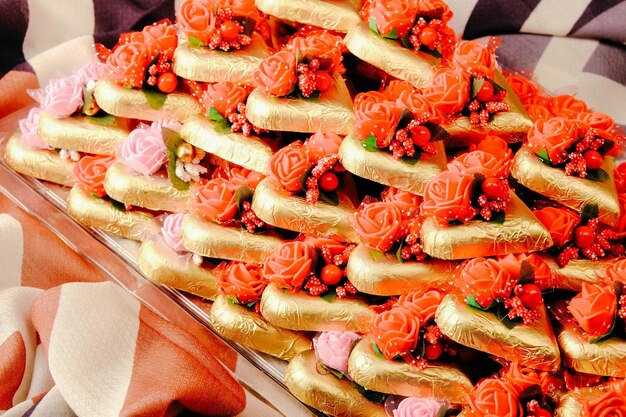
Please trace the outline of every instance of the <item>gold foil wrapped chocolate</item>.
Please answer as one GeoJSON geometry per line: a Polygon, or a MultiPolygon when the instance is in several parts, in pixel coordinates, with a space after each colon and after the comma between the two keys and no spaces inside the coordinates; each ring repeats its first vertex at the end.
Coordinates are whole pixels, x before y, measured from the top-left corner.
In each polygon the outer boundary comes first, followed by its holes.
{"type": "Polygon", "coordinates": [[[261,313],[268,321],[279,327],[295,330],[308,331],[331,331],[329,330],[364,332],[369,328],[369,324],[375,315],[374,311],[369,308],[368,304],[359,297],[335,298],[330,302],[319,297],[311,296],[302,290],[292,293],[284,291],[273,284],[269,284],[263,293],[261,301],[261,313]]]}
{"type": "Polygon", "coordinates": [[[375,251],[361,244],[357,246],[351,254],[346,269],[347,276],[352,284],[361,292],[369,294],[386,296],[399,295],[417,290],[424,291],[431,289],[449,290],[453,284],[452,272],[458,263],[434,259],[423,261],[408,261],[400,262],[395,253],[383,253],[375,251]]]}
{"type": "Polygon", "coordinates": [[[218,295],[217,279],[211,270],[195,264],[192,260],[190,253],[179,253],[170,248],[160,239],[147,240],[141,245],[137,258],[138,265],[142,273],[151,280],[189,293],[207,299],[214,300],[218,295]]]}
{"type": "Polygon", "coordinates": [[[172,184],[169,178],[157,175],[148,176],[134,172],[126,165],[119,161],[113,163],[107,171],[104,183],[104,187],[107,193],[111,198],[129,205],[141,207],[156,211],[184,211],[189,207],[190,197],[190,190],[178,190],[172,184]]]}
{"type": "Polygon", "coordinates": [[[78,186],[74,186],[69,193],[67,201],[67,208],[68,214],[80,223],[86,226],[93,227],[102,231],[130,239],[140,241],[148,237],[159,233],[159,227],[151,214],[143,211],[135,210],[128,211],[120,208],[114,207],[110,202],[84,191],[78,186]]]}
{"type": "Polygon", "coordinates": [[[344,168],[356,175],[386,185],[392,186],[415,194],[422,195],[427,184],[440,173],[446,169],[446,159],[445,150],[442,142],[436,142],[437,151],[434,155],[424,154],[416,164],[410,165],[394,158],[391,153],[385,151],[371,152],[364,149],[360,140],[350,134],[343,141],[339,150],[339,155],[344,168]]]}
{"type": "Polygon", "coordinates": [[[626,341],[617,337],[612,337],[603,341],[595,343],[591,343],[589,338],[582,334],[580,330],[574,327],[574,323],[568,323],[558,335],[558,341],[564,360],[564,364],[569,368],[584,373],[596,375],[618,377],[622,378],[626,377],[626,341]]]}
{"type": "Polygon", "coordinates": [[[268,322],[259,314],[249,310],[243,306],[234,304],[223,295],[219,295],[213,304],[210,313],[213,326],[220,335],[243,345],[284,360],[290,360],[299,353],[312,348],[311,340],[300,333],[277,327],[268,322]]]}
{"type": "Polygon", "coordinates": [[[342,135],[351,133],[353,125],[352,101],[344,79],[339,75],[335,75],[333,86],[323,93],[316,99],[309,99],[274,97],[267,94],[261,88],[257,88],[249,95],[246,107],[246,115],[252,124],[261,128],[274,131],[285,131],[311,133],[322,132],[330,132],[342,135]]]}
{"type": "Polygon", "coordinates": [[[526,187],[549,198],[575,210],[580,211],[585,204],[597,204],[599,211],[599,220],[607,224],[615,225],[619,219],[620,209],[615,186],[613,172],[615,165],[614,158],[605,156],[601,168],[609,174],[610,179],[602,182],[566,175],[563,169],[550,167],[539,160],[532,150],[524,145],[516,154],[512,168],[511,175],[526,187]]]}
{"type": "Polygon", "coordinates": [[[247,137],[240,133],[226,132],[220,132],[214,123],[201,116],[197,115],[189,118],[184,124],[180,134],[187,142],[209,153],[240,166],[262,173],[267,173],[270,159],[278,146],[277,140],[265,140],[253,136],[247,137]]]}
{"type": "Polygon", "coordinates": [[[301,353],[291,360],[285,371],[285,384],[293,395],[302,402],[331,416],[342,417],[388,417],[383,407],[368,400],[358,392],[351,382],[345,378],[339,379],[320,366],[313,351],[309,350],[301,353]]]}
{"type": "Polygon", "coordinates": [[[182,226],[181,241],[188,250],[197,254],[211,258],[215,258],[245,262],[261,263],[280,247],[283,241],[275,231],[262,234],[252,234],[239,227],[227,227],[205,220],[194,213],[186,216],[182,226]]]}
{"type": "Polygon", "coordinates": [[[504,223],[500,224],[481,220],[474,220],[466,224],[445,226],[438,225],[432,217],[425,219],[421,232],[421,239],[425,252],[433,257],[443,259],[461,259],[485,256],[492,256],[542,250],[553,245],[549,232],[536,218],[529,209],[515,194],[511,191],[509,205],[506,211],[504,223]]]}
{"type": "MultiPolygon", "coordinates": [[[[587,388],[579,388],[564,395],[559,399],[557,407],[554,412],[554,417],[581,417],[585,402],[591,402],[598,399],[603,396],[612,389],[611,384],[587,388]]],[[[607,417],[620,414],[607,413],[607,417]]]]}
{"type": "Polygon", "coordinates": [[[374,66],[395,77],[409,82],[417,88],[427,88],[431,83],[440,60],[430,55],[412,50],[404,47],[399,40],[386,39],[371,31],[367,22],[362,22],[357,26],[353,27],[348,33],[344,40],[346,46],[352,54],[374,66]]]}
{"type": "Polygon", "coordinates": [[[309,204],[302,196],[294,196],[282,190],[271,179],[267,178],[260,182],[255,191],[252,203],[252,208],[256,215],[266,223],[285,229],[306,233],[311,233],[353,242],[358,242],[359,238],[351,223],[351,217],[356,209],[351,200],[345,194],[339,193],[339,204],[335,206],[320,200],[315,204],[309,204]]]}
{"type": "Polygon", "coordinates": [[[125,128],[125,122],[118,122],[112,126],[98,124],[83,116],[77,116],[61,119],[57,119],[43,112],[40,119],[38,130],[38,134],[45,143],[54,148],[67,149],[85,153],[105,155],[115,155],[115,149],[123,143],[128,136],[128,132],[125,128]]]}
{"type": "Polygon", "coordinates": [[[339,32],[347,32],[361,21],[358,11],[360,5],[354,0],[256,0],[256,5],[258,9],[265,13],[276,17],[280,19],[318,27],[339,32]]]}
{"type": "Polygon", "coordinates": [[[163,104],[159,109],[155,109],[150,105],[146,96],[141,90],[135,89],[130,89],[110,81],[102,80],[97,83],[94,91],[94,95],[99,106],[108,113],[117,116],[128,118],[151,121],[168,120],[175,120],[182,122],[188,117],[195,114],[200,113],[200,106],[191,95],[179,93],[170,93],[163,104]]]}
{"type": "Polygon", "coordinates": [[[61,158],[57,151],[32,148],[22,142],[20,138],[19,134],[15,134],[8,140],[5,151],[4,158],[7,164],[14,170],[22,174],[69,187],[73,186],[77,181],[73,174],[73,169],[75,162],[61,158]]]}
{"type": "Polygon", "coordinates": [[[564,267],[559,267],[555,259],[546,255],[544,259],[558,279],[558,288],[581,292],[583,282],[592,283],[599,283],[601,278],[605,276],[605,271],[608,266],[615,262],[613,258],[605,259],[600,259],[596,260],[584,259],[571,260],[564,267]]]}
{"type": "Polygon", "coordinates": [[[448,294],[443,299],[437,311],[435,320],[443,334],[460,344],[512,361],[519,362],[530,368],[548,371],[557,371],[560,366],[560,352],[544,306],[540,307],[540,317],[531,325],[520,324],[510,330],[502,324],[494,313],[480,310],[469,306],[458,296],[453,294],[448,294]]]}
{"type": "Polygon", "coordinates": [[[173,70],[178,76],[190,80],[213,83],[223,81],[247,85],[254,85],[253,74],[261,61],[270,55],[267,45],[261,36],[257,33],[252,33],[252,42],[249,46],[236,51],[228,52],[201,47],[190,46],[188,42],[180,43],[175,51],[173,61],[173,70]]]}
{"type": "Polygon", "coordinates": [[[360,385],[370,390],[410,397],[430,397],[455,403],[464,403],[469,394],[473,391],[473,384],[466,375],[454,366],[445,364],[429,364],[426,368],[422,369],[402,361],[393,361],[380,356],[374,351],[371,342],[366,338],[358,342],[351,352],[349,360],[349,373],[351,378],[360,385]]]}

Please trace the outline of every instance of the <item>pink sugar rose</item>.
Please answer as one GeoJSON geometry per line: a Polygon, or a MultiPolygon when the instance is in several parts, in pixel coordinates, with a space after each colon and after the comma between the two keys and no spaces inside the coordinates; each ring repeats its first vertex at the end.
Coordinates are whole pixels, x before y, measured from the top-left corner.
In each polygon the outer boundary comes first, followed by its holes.
{"type": "Polygon", "coordinates": [[[78,110],[83,104],[83,88],[84,84],[81,78],[77,75],[72,75],[64,78],[50,80],[44,91],[45,95],[43,99],[42,106],[43,110],[50,115],[56,118],[64,118],[68,117],[78,110]]]}
{"type": "Polygon", "coordinates": [[[439,402],[431,398],[421,398],[409,397],[402,400],[396,410],[393,410],[393,417],[436,417],[441,406],[439,402]]]}
{"type": "Polygon", "coordinates": [[[40,117],[42,110],[37,107],[33,107],[26,118],[19,121],[19,126],[21,133],[21,141],[29,147],[39,149],[51,149],[40,137],[38,134],[38,128],[40,117]]]}
{"type": "Polygon", "coordinates": [[[150,127],[143,125],[133,130],[121,147],[121,161],[130,168],[144,175],[149,175],[153,174],[159,170],[167,160],[167,151],[162,139],[161,129],[159,124],[154,124],[150,127]]]}
{"type": "Polygon", "coordinates": [[[318,359],[321,363],[328,367],[341,372],[346,376],[348,373],[348,360],[353,343],[361,338],[360,336],[352,332],[329,331],[323,332],[313,340],[315,352],[318,359]]]}
{"type": "Polygon", "coordinates": [[[93,61],[88,63],[76,71],[76,75],[80,78],[83,84],[86,84],[90,81],[97,81],[103,78],[106,70],[106,65],[97,61],[93,61]]]}
{"type": "Polygon", "coordinates": [[[185,213],[175,213],[167,216],[161,229],[162,235],[167,245],[174,250],[178,252],[183,252],[187,250],[182,244],[180,239],[181,235],[183,221],[186,215],[185,213]]]}

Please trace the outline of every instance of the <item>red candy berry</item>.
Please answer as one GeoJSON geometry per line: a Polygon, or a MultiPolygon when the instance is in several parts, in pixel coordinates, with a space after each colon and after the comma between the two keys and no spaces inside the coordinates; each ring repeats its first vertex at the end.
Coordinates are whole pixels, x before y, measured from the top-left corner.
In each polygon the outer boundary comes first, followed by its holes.
{"type": "Polygon", "coordinates": [[[487,102],[491,100],[494,94],[494,87],[492,83],[488,81],[485,80],[482,85],[476,96],[476,99],[483,102],[487,102]]]}
{"type": "Polygon", "coordinates": [[[533,284],[526,284],[522,286],[522,290],[520,296],[522,303],[526,308],[530,309],[538,307],[543,304],[543,301],[541,291],[537,285],[533,284]]]}
{"type": "Polygon", "coordinates": [[[424,352],[424,356],[427,360],[431,361],[435,361],[436,360],[442,355],[443,351],[443,347],[441,343],[437,342],[433,344],[428,343],[426,344],[424,352]]]}
{"type": "Polygon", "coordinates": [[[229,42],[233,42],[237,40],[239,33],[239,28],[236,22],[232,21],[226,21],[220,26],[222,40],[229,42]]]}
{"type": "Polygon", "coordinates": [[[339,180],[336,174],[332,172],[326,172],[320,177],[319,182],[319,188],[326,192],[331,192],[337,189],[339,185],[339,180]]]}
{"type": "Polygon", "coordinates": [[[426,27],[418,34],[418,39],[420,43],[432,50],[434,50],[437,39],[437,32],[434,28],[430,27],[426,27]]]}
{"type": "Polygon", "coordinates": [[[540,409],[539,408],[535,414],[535,417],[552,417],[552,415],[548,410],[541,408],[540,409]]]}
{"type": "Polygon", "coordinates": [[[421,147],[425,145],[430,141],[431,137],[431,133],[429,129],[424,126],[420,125],[411,129],[411,138],[414,144],[421,147]]]}
{"type": "Polygon", "coordinates": [[[341,269],[337,266],[333,264],[328,264],[322,268],[321,275],[321,281],[327,285],[334,285],[338,284],[341,279],[343,275],[341,269]]]}
{"type": "Polygon", "coordinates": [[[332,78],[327,72],[323,71],[316,71],[315,74],[316,90],[323,91],[325,91],[329,89],[332,84],[333,80],[332,78]]]}
{"type": "Polygon", "coordinates": [[[158,89],[164,93],[169,93],[173,92],[176,88],[178,83],[177,78],[175,74],[171,72],[167,72],[162,74],[158,77],[157,84],[158,89]]]}
{"type": "Polygon", "coordinates": [[[501,182],[498,178],[494,177],[487,177],[483,182],[481,187],[483,192],[487,198],[492,199],[496,199],[502,196],[503,191],[501,182]]]}
{"type": "Polygon", "coordinates": [[[603,159],[601,154],[597,151],[593,150],[587,150],[584,154],[583,156],[585,160],[587,168],[593,170],[598,169],[601,167],[603,159]]]}
{"type": "Polygon", "coordinates": [[[592,228],[588,226],[578,226],[575,231],[575,243],[579,248],[584,249],[594,244],[595,238],[595,234],[592,228]]]}

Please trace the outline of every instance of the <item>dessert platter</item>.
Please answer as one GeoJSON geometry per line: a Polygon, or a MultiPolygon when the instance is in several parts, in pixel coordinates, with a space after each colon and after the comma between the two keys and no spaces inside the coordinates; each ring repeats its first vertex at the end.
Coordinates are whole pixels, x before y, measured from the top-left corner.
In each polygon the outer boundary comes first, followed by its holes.
{"type": "Polygon", "coordinates": [[[462,417],[561,417],[626,415],[626,292],[626,164],[618,164],[626,138],[612,118],[570,95],[553,95],[513,68],[501,68],[496,59],[497,40],[461,40],[448,24],[455,14],[443,1],[337,0],[184,0],[180,5],[175,22],[161,21],[122,36],[112,48],[96,44],[97,59],[67,77],[54,80],[32,95],[39,100],[4,146],[4,162],[16,172],[56,185],[54,196],[78,223],[94,229],[124,258],[226,340],[236,344],[303,403],[326,416],[462,417]]]}

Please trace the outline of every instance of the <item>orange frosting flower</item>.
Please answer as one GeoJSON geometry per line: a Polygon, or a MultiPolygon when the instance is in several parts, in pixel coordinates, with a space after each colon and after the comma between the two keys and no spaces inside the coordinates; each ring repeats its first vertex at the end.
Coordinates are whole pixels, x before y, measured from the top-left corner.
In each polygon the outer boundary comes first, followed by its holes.
{"type": "Polygon", "coordinates": [[[490,153],[485,152],[481,150],[474,151],[463,154],[451,161],[448,165],[448,170],[457,174],[457,175],[474,176],[474,174],[481,174],[490,177],[488,176],[504,177],[506,173],[504,168],[508,168],[508,160],[504,159],[500,159],[496,156],[490,153]]]}
{"type": "Polygon", "coordinates": [[[311,274],[316,254],[313,248],[310,244],[299,241],[292,241],[284,244],[266,260],[263,266],[263,274],[266,279],[294,293],[304,285],[306,278],[311,274]]]}
{"type": "Polygon", "coordinates": [[[618,194],[626,192],[626,162],[621,162],[614,171],[614,175],[616,188],[618,194]]]}
{"type": "Polygon", "coordinates": [[[438,109],[434,106],[432,102],[422,94],[417,92],[402,91],[396,101],[397,106],[402,109],[406,108],[416,115],[427,114],[429,115],[428,120],[435,123],[442,123],[442,116],[438,109]]]}
{"type": "Polygon", "coordinates": [[[434,319],[437,309],[443,298],[443,294],[436,290],[431,290],[424,293],[423,291],[416,291],[400,296],[398,300],[398,306],[404,307],[413,311],[413,313],[419,318],[421,326],[425,326],[430,320],[434,319]]]}
{"type": "Polygon", "coordinates": [[[626,194],[618,194],[618,200],[620,208],[620,214],[618,222],[613,229],[620,233],[626,231],[626,194]]]}
{"type": "Polygon", "coordinates": [[[526,109],[529,115],[530,119],[534,122],[536,122],[541,119],[547,120],[553,117],[553,114],[549,111],[545,105],[539,104],[528,105],[526,109]]]}
{"type": "Polygon", "coordinates": [[[290,93],[293,87],[297,83],[296,66],[296,57],[292,52],[286,51],[282,51],[276,53],[262,61],[253,76],[256,84],[266,92],[271,95],[279,97],[284,96],[290,93]]]}
{"type": "Polygon", "coordinates": [[[484,139],[477,144],[471,146],[469,151],[480,150],[489,153],[495,156],[501,160],[510,160],[513,158],[513,154],[512,150],[508,147],[508,142],[498,136],[494,135],[487,135],[484,139]]]}
{"type": "Polygon", "coordinates": [[[575,125],[567,119],[562,117],[554,117],[546,120],[542,119],[537,120],[532,128],[528,131],[528,145],[537,155],[541,150],[545,149],[552,164],[558,164],[567,160],[567,148],[574,143],[576,129],[575,125]]]}
{"type": "Polygon", "coordinates": [[[481,75],[490,78],[494,78],[495,62],[494,52],[475,39],[470,41],[461,41],[456,48],[453,58],[454,64],[463,69],[469,74],[474,75],[481,75]]]}
{"type": "Polygon", "coordinates": [[[540,385],[544,393],[550,390],[551,379],[548,373],[539,371],[524,367],[516,362],[508,365],[501,374],[503,379],[511,385],[516,391],[518,396],[527,388],[533,385],[540,385]]]}
{"type": "Polygon", "coordinates": [[[106,173],[108,169],[114,161],[114,158],[106,156],[83,156],[75,165],[73,169],[73,174],[76,177],[81,188],[88,192],[91,192],[103,198],[106,194],[103,183],[104,183],[106,173]]]}
{"type": "Polygon", "coordinates": [[[441,112],[445,114],[453,114],[461,111],[469,100],[469,81],[463,70],[459,69],[441,68],[436,73],[431,85],[423,92],[426,97],[441,112]]]}
{"type": "Polygon", "coordinates": [[[125,44],[119,45],[107,59],[106,64],[111,76],[112,80],[130,87],[140,88],[143,84],[144,74],[149,62],[149,51],[145,44],[135,41],[125,44]]]}
{"type": "Polygon", "coordinates": [[[580,223],[580,218],[578,214],[566,208],[547,207],[540,210],[534,210],[533,213],[537,218],[548,230],[555,246],[563,246],[572,240],[575,227],[580,223]]]}
{"type": "Polygon", "coordinates": [[[626,394],[612,390],[607,392],[597,399],[590,401],[583,401],[583,408],[581,416],[586,417],[626,417],[626,394]]]}
{"type": "Polygon", "coordinates": [[[242,87],[231,82],[225,81],[207,85],[207,88],[202,97],[202,102],[207,111],[211,108],[213,108],[219,112],[223,117],[227,117],[236,111],[238,105],[244,102],[247,96],[246,90],[242,87]]]}
{"type": "Polygon", "coordinates": [[[600,336],[604,335],[610,331],[614,321],[617,308],[617,301],[615,292],[613,287],[583,282],[582,287],[582,291],[571,300],[569,304],[568,309],[581,328],[592,336],[600,336]]]}
{"type": "Polygon", "coordinates": [[[606,268],[605,273],[608,278],[613,281],[619,282],[626,283],[626,258],[623,258],[613,262],[606,268]]]}
{"type": "Polygon", "coordinates": [[[256,264],[233,262],[217,274],[220,294],[227,296],[232,296],[236,298],[239,303],[246,304],[251,303],[256,301],[260,298],[263,291],[267,285],[267,281],[261,273],[261,267],[256,264]]]}
{"type": "Polygon", "coordinates": [[[444,24],[450,21],[453,17],[453,13],[446,3],[442,0],[420,0],[418,4],[418,14],[431,16],[436,16],[441,19],[444,24]]]}
{"type": "Polygon", "coordinates": [[[342,253],[346,247],[346,244],[337,240],[330,238],[312,235],[307,235],[304,242],[312,246],[316,249],[321,251],[324,247],[328,249],[333,256],[337,255],[342,253]]]}
{"type": "Polygon", "coordinates": [[[445,171],[432,180],[425,188],[421,210],[422,215],[427,216],[433,216],[436,221],[442,225],[447,225],[451,221],[457,220],[462,221],[468,220],[474,217],[477,212],[471,206],[471,187],[474,177],[462,175],[451,171],[445,171]]]}
{"type": "Polygon", "coordinates": [[[596,129],[601,134],[605,136],[610,136],[614,128],[615,124],[614,120],[608,115],[604,113],[589,111],[585,112],[582,112],[575,115],[576,120],[578,120],[584,123],[590,127],[596,129]]]}
{"type": "Polygon", "coordinates": [[[420,320],[411,309],[403,307],[395,307],[376,316],[373,321],[369,336],[370,340],[376,344],[383,355],[390,360],[401,354],[410,352],[416,348],[419,338],[420,320]]]}
{"type": "Polygon", "coordinates": [[[394,187],[388,187],[383,193],[382,197],[383,201],[392,203],[398,207],[402,214],[403,218],[408,218],[413,216],[419,209],[422,199],[420,196],[399,189],[394,187]]]}
{"type": "Polygon", "coordinates": [[[527,254],[521,253],[519,254],[511,254],[498,258],[498,263],[508,271],[513,281],[517,282],[520,277],[522,262],[527,262],[532,268],[534,273],[535,283],[541,290],[554,287],[556,283],[555,277],[551,269],[540,255],[533,253],[527,254]]]}
{"type": "Polygon", "coordinates": [[[369,14],[370,18],[374,18],[376,22],[376,27],[378,31],[382,36],[386,36],[395,30],[397,31],[397,38],[401,38],[405,36],[414,24],[416,15],[418,10],[418,0],[371,0],[369,7],[369,14]]]}
{"type": "Polygon", "coordinates": [[[388,202],[376,202],[366,205],[355,213],[353,223],[356,231],[362,243],[374,249],[382,252],[386,252],[390,250],[394,244],[400,237],[402,213],[400,209],[394,203],[388,202]]]}
{"type": "Polygon", "coordinates": [[[234,184],[240,187],[245,185],[255,189],[257,186],[265,177],[264,175],[260,173],[246,168],[240,167],[235,165],[230,168],[227,173],[227,178],[234,184]]]}
{"type": "Polygon", "coordinates": [[[342,64],[342,53],[341,49],[342,39],[338,36],[332,34],[326,31],[317,31],[305,36],[300,36],[296,37],[292,40],[291,45],[294,51],[298,51],[302,57],[317,58],[323,60],[329,60],[330,66],[326,68],[324,65],[323,68],[331,73],[344,73],[345,69],[342,64]]]}
{"type": "Polygon", "coordinates": [[[511,277],[508,271],[499,263],[496,260],[479,257],[470,260],[460,267],[461,269],[458,275],[456,283],[464,297],[468,297],[472,295],[478,304],[484,308],[488,308],[496,298],[503,298],[508,297],[516,283],[511,277]]]}
{"type": "Polygon", "coordinates": [[[236,192],[238,187],[231,182],[222,178],[216,178],[210,180],[203,184],[199,183],[192,189],[192,206],[196,212],[206,219],[212,221],[224,222],[233,219],[237,212],[236,192]]]}
{"type": "Polygon", "coordinates": [[[515,75],[506,77],[507,83],[511,86],[518,97],[523,104],[526,104],[527,101],[532,98],[538,94],[539,90],[535,83],[523,76],[519,75],[515,75]]]}
{"type": "Polygon", "coordinates": [[[298,193],[301,189],[300,177],[311,165],[306,148],[299,141],[282,148],[273,155],[270,160],[269,173],[269,177],[275,181],[286,191],[292,193],[298,193]]]}
{"type": "Polygon", "coordinates": [[[569,118],[576,118],[579,113],[585,112],[589,111],[587,105],[581,100],[577,99],[570,95],[560,95],[549,99],[548,98],[547,105],[548,109],[556,116],[559,116],[569,118]]]}
{"type": "Polygon", "coordinates": [[[144,27],[143,32],[144,42],[148,49],[151,57],[155,57],[158,53],[170,50],[172,54],[178,43],[178,39],[174,28],[169,20],[166,21],[158,22],[148,26],[144,27]]]}
{"type": "Polygon", "coordinates": [[[516,390],[507,382],[501,379],[490,378],[484,380],[477,385],[474,394],[469,400],[469,407],[464,410],[464,413],[471,417],[523,417],[523,410],[518,398],[516,390]]]}
{"type": "Polygon", "coordinates": [[[364,140],[372,134],[376,137],[377,146],[382,149],[387,147],[391,142],[398,122],[401,114],[400,109],[392,102],[388,101],[382,93],[373,91],[365,93],[361,93],[356,96],[354,102],[354,114],[355,126],[354,131],[356,135],[360,140],[364,140]]]}
{"type": "Polygon", "coordinates": [[[405,92],[410,94],[418,91],[412,84],[407,81],[401,80],[391,80],[382,93],[389,101],[396,101],[400,97],[401,93],[405,92]]]}
{"type": "Polygon", "coordinates": [[[319,132],[314,134],[305,141],[305,148],[311,161],[315,162],[325,156],[337,154],[343,139],[342,137],[334,133],[329,132],[325,133],[319,132]]]}
{"type": "Polygon", "coordinates": [[[217,18],[215,12],[215,8],[211,3],[213,2],[206,0],[185,0],[181,5],[177,14],[177,21],[180,28],[188,37],[192,36],[198,39],[204,44],[208,44],[212,35],[216,28],[217,18]]]}

